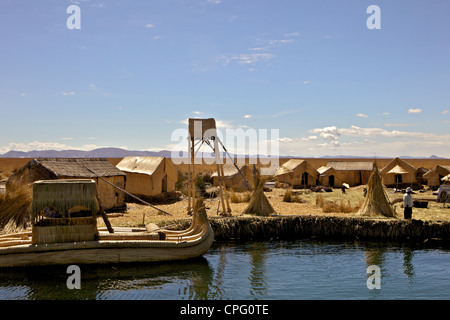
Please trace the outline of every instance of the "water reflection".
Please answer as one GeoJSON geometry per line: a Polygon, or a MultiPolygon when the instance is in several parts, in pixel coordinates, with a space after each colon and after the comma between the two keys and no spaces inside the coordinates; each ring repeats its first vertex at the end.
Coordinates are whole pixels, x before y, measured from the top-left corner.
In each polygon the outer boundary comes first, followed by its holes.
{"type": "MultiPolygon", "coordinates": [[[[67,274],[67,266],[58,266],[31,268],[16,268],[12,270],[0,270],[0,288],[7,288],[10,297],[3,297],[0,290],[0,299],[58,300],[101,299],[112,299],[119,298],[132,299],[133,292],[140,292],[141,297],[144,290],[149,297],[149,292],[161,290],[169,284],[184,282],[185,286],[179,290],[179,295],[188,299],[204,299],[208,297],[214,273],[205,258],[201,258],[178,262],[139,264],[130,264],[95,266],[81,266],[81,290],[68,290],[66,283],[70,274],[67,274]]],[[[166,297],[162,295],[159,299],[175,299],[174,295],[166,297]]]]}
{"type": "Polygon", "coordinates": [[[204,257],[180,262],[94,266],[81,266],[81,290],[69,290],[66,285],[68,277],[67,266],[55,267],[0,269],[0,299],[58,300],[63,299],[150,299],[154,300],[163,299],[213,300],[224,299],[391,299],[410,298],[414,296],[442,298],[449,298],[447,289],[450,285],[446,265],[450,264],[449,248],[429,250],[423,247],[396,244],[363,242],[327,242],[306,240],[304,241],[286,241],[231,243],[217,243],[204,257]],[[373,264],[380,267],[382,280],[381,289],[369,290],[366,285],[367,274],[365,269],[373,264]]]}
{"type": "Polygon", "coordinates": [[[250,283],[250,294],[256,297],[265,296],[267,290],[265,270],[264,264],[265,258],[265,254],[268,249],[265,242],[256,242],[251,245],[249,249],[250,261],[250,275],[249,279],[250,283]]]}

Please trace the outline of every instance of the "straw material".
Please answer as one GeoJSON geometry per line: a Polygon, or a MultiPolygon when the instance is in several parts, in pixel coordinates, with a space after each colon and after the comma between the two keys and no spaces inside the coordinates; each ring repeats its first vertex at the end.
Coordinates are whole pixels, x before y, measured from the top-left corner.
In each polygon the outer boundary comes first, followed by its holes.
{"type": "Polygon", "coordinates": [[[6,195],[0,195],[0,234],[16,232],[26,229],[30,220],[30,212],[32,197],[31,189],[28,186],[16,187],[13,192],[7,192],[6,195]]]}
{"type": "Polygon", "coordinates": [[[68,217],[68,211],[72,208],[78,206],[86,207],[92,214],[94,218],[99,210],[99,206],[96,197],[96,186],[94,180],[50,180],[46,181],[38,181],[33,184],[33,194],[32,207],[31,211],[33,224],[43,218],[41,211],[45,208],[52,208],[56,211],[60,212],[62,217],[68,217]]]}
{"type": "Polygon", "coordinates": [[[257,177],[254,189],[249,204],[245,210],[243,214],[253,214],[259,216],[268,216],[276,212],[268,200],[264,193],[264,186],[267,180],[266,178],[257,177]]]}
{"type": "Polygon", "coordinates": [[[376,166],[375,166],[373,171],[369,179],[368,185],[367,192],[364,203],[358,212],[359,215],[366,216],[377,216],[394,217],[396,216],[395,212],[390,204],[386,193],[383,186],[382,181],[381,175],[376,166]]]}
{"type": "Polygon", "coordinates": [[[42,227],[34,226],[32,232],[32,244],[39,244],[62,243],[71,242],[92,241],[96,239],[98,235],[97,228],[96,224],[89,224],[63,225],[48,226],[42,227]]]}

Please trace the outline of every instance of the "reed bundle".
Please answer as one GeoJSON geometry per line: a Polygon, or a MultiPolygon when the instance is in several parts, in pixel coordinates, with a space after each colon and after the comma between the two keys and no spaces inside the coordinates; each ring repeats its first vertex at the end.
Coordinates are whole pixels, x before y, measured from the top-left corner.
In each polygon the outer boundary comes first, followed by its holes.
{"type": "Polygon", "coordinates": [[[376,166],[374,166],[374,169],[369,179],[367,189],[367,194],[364,202],[360,209],[359,208],[358,214],[364,216],[377,216],[392,217],[396,217],[396,213],[390,203],[387,195],[384,189],[381,175],[376,166]]]}
{"type": "Polygon", "coordinates": [[[307,201],[304,201],[300,195],[296,194],[294,194],[291,188],[287,188],[283,197],[283,202],[287,202],[290,203],[294,202],[299,203],[304,203],[307,201]]]}
{"type": "Polygon", "coordinates": [[[32,198],[31,188],[28,185],[16,186],[13,191],[0,195],[0,233],[14,233],[26,229],[30,220],[30,213],[32,198]]]}
{"type": "Polygon", "coordinates": [[[264,186],[267,180],[266,178],[262,178],[258,176],[255,179],[254,186],[254,190],[251,196],[249,204],[245,210],[244,209],[244,214],[253,214],[259,216],[268,216],[276,212],[268,200],[264,193],[264,186]]]}
{"type": "Polygon", "coordinates": [[[230,199],[232,203],[238,203],[249,202],[251,198],[251,194],[250,192],[236,193],[232,187],[230,190],[230,199]]]}

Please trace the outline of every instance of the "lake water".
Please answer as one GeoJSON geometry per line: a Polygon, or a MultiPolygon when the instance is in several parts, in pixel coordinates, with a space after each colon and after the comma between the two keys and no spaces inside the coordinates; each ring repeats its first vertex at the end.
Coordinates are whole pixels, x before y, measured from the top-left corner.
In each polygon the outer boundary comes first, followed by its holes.
{"type": "Polygon", "coordinates": [[[187,300],[208,299],[257,300],[362,299],[367,300],[420,299],[446,300],[450,298],[450,249],[442,247],[399,245],[365,242],[331,242],[304,240],[300,241],[283,241],[232,243],[216,243],[204,257],[190,261],[165,263],[97,266],[80,266],[81,276],[80,289],[68,289],[67,281],[71,274],[67,272],[67,266],[8,270],[0,270],[0,299],[41,300],[66,299],[113,300],[187,300]],[[377,282],[371,279],[378,274],[367,273],[369,265],[379,267],[379,288],[373,288],[377,282]]]}

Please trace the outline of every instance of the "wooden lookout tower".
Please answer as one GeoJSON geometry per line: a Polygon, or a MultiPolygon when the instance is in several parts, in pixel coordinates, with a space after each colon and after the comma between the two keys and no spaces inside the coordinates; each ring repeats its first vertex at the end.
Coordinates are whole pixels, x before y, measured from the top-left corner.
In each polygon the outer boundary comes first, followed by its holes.
{"type": "Polygon", "coordinates": [[[219,183],[220,199],[222,207],[222,212],[219,214],[226,216],[231,216],[231,209],[224,180],[223,160],[219,150],[219,143],[226,153],[226,150],[217,135],[215,118],[209,118],[207,119],[189,119],[188,123],[189,127],[189,135],[188,139],[189,151],[189,178],[188,195],[189,199],[188,204],[188,212],[189,214],[197,210],[196,206],[195,181],[196,176],[195,169],[195,158],[197,153],[203,144],[210,146],[214,152],[215,162],[217,166],[217,170],[219,183]]]}

